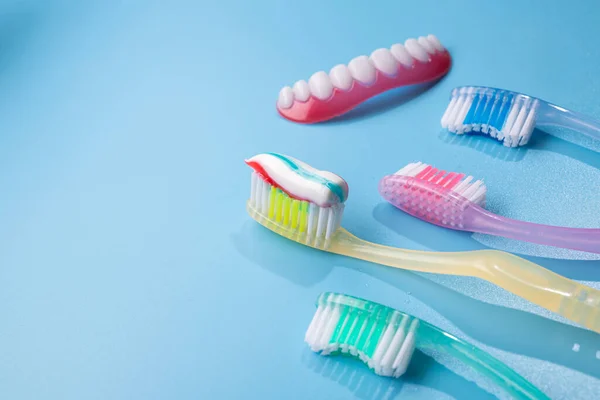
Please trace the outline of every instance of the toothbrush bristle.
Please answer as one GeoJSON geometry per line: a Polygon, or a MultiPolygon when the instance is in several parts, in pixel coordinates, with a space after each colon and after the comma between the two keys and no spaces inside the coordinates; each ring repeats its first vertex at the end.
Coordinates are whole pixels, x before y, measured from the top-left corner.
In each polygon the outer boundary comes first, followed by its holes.
{"type": "Polygon", "coordinates": [[[408,315],[376,303],[370,303],[367,309],[353,306],[340,301],[347,296],[331,293],[325,293],[320,296],[317,310],[306,332],[305,341],[313,351],[325,355],[338,353],[349,354],[360,359],[379,375],[393,377],[399,377],[405,373],[415,349],[417,329],[419,325],[419,320],[408,315]]]}
{"type": "Polygon", "coordinates": [[[339,203],[329,207],[321,207],[309,201],[293,198],[280,188],[271,184],[259,173],[252,171],[251,178],[251,194],[248,203],[249,210],[253,218],[264,225],[266,223],[277,228],[278,232],[292,239],[314,247],[322,248],[327,247],[329,241],[341,224],[344,208],[344,203],[339,203]]]}
{"type": "Polygon", "coordinates": [[[409,164],[392,175],[383,178],[380,184],[380,192],[385,199],[397,207],[410,214],[436,224],[453,228],[463,228],[464,211],[471,203],[485,208],[487,187],[482,180],[477,180],[473,177],[464,174],[440,170],[422,162],[409,164]]]}
{"type": "Polygon", "coordinates": [[[528,143],[536,124],[536,113],[539,106],[539,100],[510,91],[481,87],[461,87],[453,90],[450,102],[441,120],[442,127],[455,134],[461,134],[475,132],[486,134],[502,142],[508,147],[522,146],[528,143]]]}

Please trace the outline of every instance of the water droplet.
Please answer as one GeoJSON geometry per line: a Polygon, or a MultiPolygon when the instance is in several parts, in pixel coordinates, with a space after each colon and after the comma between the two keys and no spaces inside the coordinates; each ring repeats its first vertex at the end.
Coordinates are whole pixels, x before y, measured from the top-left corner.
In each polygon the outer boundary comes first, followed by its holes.
{"type": "Polygon", "coordinates": [[[365,284],[365,287],[369,287],[369,285],[367,284],[365,284]]]}
{"type": "Polygon", "coordinates": [[[600,351],[599,349],[596,353],[596,358],[600,360],[600,351]]]}
{"type": "Polygon", "coordinates": [[[572,350],[575,352],[579,352],[580,348],[580,345],[577,343],[576,342],[573,346],[572,350]]]}

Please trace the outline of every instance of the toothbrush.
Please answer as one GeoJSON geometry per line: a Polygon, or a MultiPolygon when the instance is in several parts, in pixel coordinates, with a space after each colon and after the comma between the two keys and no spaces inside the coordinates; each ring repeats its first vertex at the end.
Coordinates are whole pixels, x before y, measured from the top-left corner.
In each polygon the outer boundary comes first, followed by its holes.
{"type": "Polygon", "coordinates": [[[248,214],[263,226],[287,238],[314,248],[401,269],[423,272],[477,277],[488,281],[591,330],[600,333],[600,291],[561,276],[527,260],[505,252],[493,250],[483,250],[464,252],[432,252],[408,250],[379,245],[360,239],[341,227],[341,223],[349,188],[344,179],[330,172],[317,170],[305,163],[285,155],[274,153],[261,153],[245,161],[253,170],[251,176],[251,193],[246,205],[248,214]]]}
{"type": "Polygon", "coordinates": [[[508,147],[522,146],[527,144],[536,126],[558,126],[571,129],[593,138],[600,139],[600,122],[587,116],[558,106],[537,98],[511,91],[496,88],[472,86],[465,86],[452,89],[450,102],[441,120],[442,127],[456,134],[475,132],[486,134],[502,142],[508,147]]]}
{"type": "Polygon", "coordinates": [[[461,173],[443,171],[421,162],[409,164],[394,174],[383,177],[379,185],[380,194],[390,203],[409,214],[426,221],[446,228],[494,235],[546,245],[596,253],[600,253],[600,229],[559,227],[539,224],[506,218],[484,209],[487,189],[483,181],[461,173]]]}
{"type": "Polygon", "coordinates": [[[324,292],[318,298],[316,303],[317,309],[305,334],[305,341],[313,351],[322,355],[341,354],[349,354],[362,360],[377,375],[397,378],[405,374],[415,349],[430,350],[451,355],[491,380],[517,399],[550,399],[541,391],[512,369],[486,352],[430,324],[410,315],[378,303],[339,293],[324,292]]]}
{"type": "Polygon", "coordinates": [[[292,87],[286,86],[280,91],[276,107],[280,115],[289,120],[300,123],[315,123],[331,119],[344,113],[370,98],[391,89],[403,86],[418,84],[434,81],[447,74],[451,65],[451,56],[434,35],[410,39],[403,44],[395,44],[389,49],[381,48],[373,51],[369,57],[362,55],[351,60],[347,65],[339,64],[332,68],[328,74],[322,70],[312,75],[308,81],[298,80],[292,87]]]}

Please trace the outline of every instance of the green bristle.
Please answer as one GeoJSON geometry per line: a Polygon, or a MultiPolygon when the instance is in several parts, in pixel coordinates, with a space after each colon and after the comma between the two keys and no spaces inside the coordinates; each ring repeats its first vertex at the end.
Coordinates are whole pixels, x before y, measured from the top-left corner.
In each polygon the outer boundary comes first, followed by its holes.
{"type": "Polygon", "coordinates": [[[343,332],[342,332],[346,327],[345,321],[346,322],[351,319],[351,309],[348,307],[341,307],[340,319],[330,339],[330,343],[339,343],[340,338],[343,332]]]}

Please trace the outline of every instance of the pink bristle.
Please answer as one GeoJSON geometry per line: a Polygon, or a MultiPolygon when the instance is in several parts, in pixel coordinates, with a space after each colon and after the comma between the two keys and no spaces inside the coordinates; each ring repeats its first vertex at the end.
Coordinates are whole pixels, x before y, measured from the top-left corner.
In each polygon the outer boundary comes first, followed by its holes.
{"type": "Polygon", "coordinates": [[[441,225],[461,228],[464,208],[467,203],[461,199],[483,206],[485,202],[485,184],[462,173],[445,171],[422,163],[414,163],[408,165],[392,176],[389,176],[382,180],[383,184],[380,188],[386,199],[407,212],[420,218],[441,225]],[[414,171],[421,170],[413,176],[414,171]]]}
{"type": "Polygon", "coordinates": [[[425,168],[425,169],[415,176],[415,178],[420,179],[424,179],[422,178],[430,172],[433,168],[434,167],[429,166],[425,168]]]}
{"type": "Polygon", "coordinates": [[[423,176],[422,180],[429,181],[430,181],[433,176],[439,171],[437,168],[431,168],[427,174],[423,176]]]}
{"type": "Polygon", "coordinates": [[[447,176],[453,175],[451,179],[446,183],[443,186],[450,190],[456,186],[464,178],[465,174],[461,173],[452,173],[447,176]]]}
{"type": "Polygon", "coordinates": [[[431,181],[431,182],[437,185],[443,178],[446,174],[446,171],[441,170],[431,181]]]}
{"type": "Polygon", "coordinates": [[[444,187],[455,175],[456,177],[456,173],[452,172],[450,172],[439,182],[438,183],[439,186],[444,187]]]}

